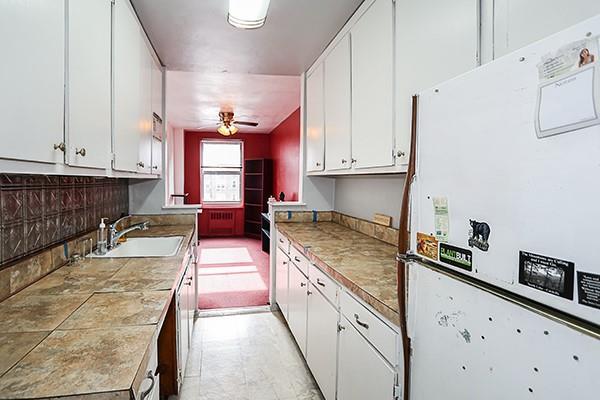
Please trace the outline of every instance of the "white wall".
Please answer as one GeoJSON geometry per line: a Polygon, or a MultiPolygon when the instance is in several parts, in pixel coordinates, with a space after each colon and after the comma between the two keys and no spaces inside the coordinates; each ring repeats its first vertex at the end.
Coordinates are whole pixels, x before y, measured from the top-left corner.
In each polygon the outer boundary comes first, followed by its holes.
{"type": "Polygon", "coordinates": [[[335,196],[334,209],[339,212],[368,220],[372,220],[375,213],[380,213],[392,216],[392,225],[397,228],[399,221],[405,175],[394,175],[370,177],[345,177],[337,178],[335,182],[335,196]]]}

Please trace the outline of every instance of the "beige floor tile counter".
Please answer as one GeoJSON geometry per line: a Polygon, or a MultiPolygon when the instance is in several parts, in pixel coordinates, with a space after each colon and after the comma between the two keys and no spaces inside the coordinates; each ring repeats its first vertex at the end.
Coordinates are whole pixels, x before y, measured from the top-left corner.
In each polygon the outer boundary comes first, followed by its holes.
{"type": "Polygon", "coordinates": [[[301,223],[291,222],[287,223],[277,222],[277,228],[283,234],[315,264],[379,312],[391,322],[399,325],[399,307],[397,295],[397,281],[395,255],[397,251],[395,246],[386,243],[333,222],[301,223]]]}
{"type": "Polygon", "coordinates": [[[71,397],[97,399],[129,399],[132,385],[152,341],[156,339],[184,265],[187,248],[195,234],[194,225],[174,225],[170,226],[153,226],[147,231],[136,233],[129,236],[185,236],[177,255],[164,258],[141,258],[93,259],[62,267],[0,303],[0,399],[27,399],[71,397]]]}

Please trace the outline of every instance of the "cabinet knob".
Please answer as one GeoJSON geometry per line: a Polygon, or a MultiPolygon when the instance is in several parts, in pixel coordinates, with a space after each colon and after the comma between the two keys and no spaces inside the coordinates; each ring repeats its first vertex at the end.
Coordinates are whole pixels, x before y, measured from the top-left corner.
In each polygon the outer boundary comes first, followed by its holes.
{"type": "Polygon", "coordinates": [[[351,159],[351,163],[353,163],[353,164],[357,162],[357,160],[353,158],[351,159]]]}
{"type": "Polygon", "coordinates": [[[146,167],[145,166],[144,162],[141,161],[137,163],[137,166],[142,168],[146,167]]]}
{"type": "Polygon", "coordinates": [[[158,170],[158,166],[155,165],[151,167],[153,168],[151,169],[158,170]]]}
{"type": "Polygon", "coordinates": [[[341,162],[342,164],[346,164],[347,162],[347,160],[346,159],[342,159],[341,162]]]}
{"type": "Polygon", "coordinates": [[[337,327],[338,332],[340,332],[346,329],[346,327],[340,324],[338,324],[338,329],[337,327]]]}
{"type": "Polygon", "coordinates": [[[313,292],[309,290],[307,291],[307,295],[312,295],[313,292]]]}
{"type": "Polygon", "coordinates": [[[64,142],[60,142],[62,143],[54,144],[53,146],[54,150],[59,150],[63,152],[65,152],[66,147],[64,142]]]}
{"type": "Polygon", "coordinates": [[[86,155],[86,149],[84,148],[78,149],[76,148],[75,154],[78,155],[82,155],[80,156],[85,157],[86,155]]]}
{"type": "Polygon", "coordinates": [[[400,150],[398,150],[396,154],[397,157],[402,157],[406,155],[406,153],[400,150]]]}
{"type": "Polygon", "coordinates": [[[321,164],[320,162],[316,162],[316,166],[318,167],[322,165],[321,164]]]}
{"type": "Polygon", "coordinates": [[[300,284],[301,287],[305,287],[306,285],[306,283],[302,282],[300,284]]]}

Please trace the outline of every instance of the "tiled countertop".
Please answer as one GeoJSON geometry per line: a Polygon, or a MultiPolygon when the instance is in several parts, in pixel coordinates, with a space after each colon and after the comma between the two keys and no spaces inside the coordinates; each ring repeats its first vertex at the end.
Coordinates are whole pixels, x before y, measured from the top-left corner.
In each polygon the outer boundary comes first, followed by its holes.
{"type": "Polygon", "coordinates": [[[193,225],[158,226],[143,232],[133,232],[128,236],[185,236],[177,256],[162,258],[93,259],[62,267],[11,297],[0,303],[0,399],[58,398],[72,396],[118,399],[129,399],[132,385],[151,343],[158,335],[183,265],[186,252],[195,230],[193,225]]]}
{"type": "Polygon", "coordinates": [[[301,223],[293,222],[287,223],[277,222],[277,228],[283,234],[316,265],[335,279],[393,323],[399,326],[399,307],[397,295],[397,281],[395,255],[397,251],[396,247],[333,222],[301,223]]]}

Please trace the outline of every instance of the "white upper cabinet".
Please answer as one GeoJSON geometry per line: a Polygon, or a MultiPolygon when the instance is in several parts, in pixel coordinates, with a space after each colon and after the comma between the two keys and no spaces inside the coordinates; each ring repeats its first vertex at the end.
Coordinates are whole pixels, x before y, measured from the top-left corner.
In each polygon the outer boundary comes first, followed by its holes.
{"type": "Polygon", "coordinates": [[[66,117],[67,161],[69,165],[84,167],[105,168],[110,167],[109,160],[111,135],[111,2],[104,0],[89,0],[85,1],[68,1],[68,59],[67,104],[66,117]]]}
{"type": "Polygon", "coordinates": [[[162,110],[163,96],[163,80],[162,69],[159,63],[153,58],[152,61],[152,83],[151,81],[152,89],[152,112],[159,116],[162,120],[164,118],[162,110]]]}
{"type": "Polygon", "coordinates": [[[319,64],[315,69],[306,79],[306,168],[308,172],[323,171],[324,167],[325,150],[324,127],[324,77],[323,64],[319,64]]]}
{"type": "Polygon", "coordinates": [[[376,0],[361,17],[351,29],[352,55],[352,152],[354,160],[353,168],[367,168],[392,166],[394,162],[393,150],[394,144],[394,129],[393,106],[394,74],[393,5],[392,0],[376,0]]]}
{"type": "Polygon", "coordinates": [[[114,95],[113,112],[114,117],[113,140],[113,151],[115,155],[113,167],[117,170],[147,173],[151,173],[151,149],[152,111],[151,86],[152,76],[151,72],[152,64],[151,53],[145,41],[144,33],[128,0],[117,0],[113,12],[113,51],[114,95]]]}
{"type": "Polygon", "coordinates": [[[64,110],[65,38],[65,14],[64,1],[31,0],[0,1],[0,35],[2,39],[2,60],[0,64],[0,105],[3,115],[2,127],[0,131],[0,158],[24,160],[53,163],[64,163],[64,130],[63,126],[64,110]]]}
{"type": "Polygon", "coordinates": [[[326,58],[324,62],[324,83],[325,151],[325,165],[327,171],[346,169],[351,168],[351,70],[350,37],[347,33],[326,58]]]}
{"type": "Polygon", "coordinates": [[[152,73],[153,61],[150,49],[142,35],[140,45],[141,60],[140,75],[140,104],[139,102],[140,111],[139,118],[140,122],[138,151],[139,151],[137,168],[138,172],[147,173],[152,173],[152,127],[153,123],[152,118],[152,73]]]}

